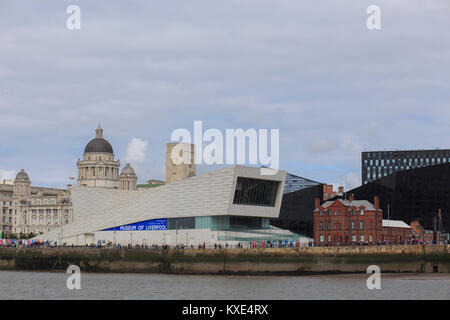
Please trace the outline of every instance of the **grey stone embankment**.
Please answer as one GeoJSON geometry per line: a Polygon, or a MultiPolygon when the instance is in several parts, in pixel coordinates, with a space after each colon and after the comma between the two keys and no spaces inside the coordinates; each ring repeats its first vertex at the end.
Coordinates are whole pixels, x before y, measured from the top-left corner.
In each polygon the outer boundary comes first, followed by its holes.
{"type": "Polygon", "coordinates": [[[75,264],[80,267],[82,272],[148,273],[201,274],[295,275],[306,274],[365,273],[369,265],[378,265],[382,272],[414,272],[429,273],[433,272],[450,273],[450,245],[421,245],[403,246],[327,247],[283,248],[248,249],[224,249],[166,250],[144,249],[81,248],[0,248],[0,270],[65,271],[69,265],[75,264]]]}

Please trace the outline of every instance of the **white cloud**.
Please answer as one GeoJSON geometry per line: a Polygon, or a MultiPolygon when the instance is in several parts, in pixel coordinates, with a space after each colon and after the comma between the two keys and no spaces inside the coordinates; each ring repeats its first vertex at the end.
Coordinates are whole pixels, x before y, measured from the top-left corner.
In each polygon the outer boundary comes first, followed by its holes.
{"type": "Polygon", "coordinates": [[[127,148],[126,154],[124,160],[129,163],[132,164],[142,163],[143,162],[147,159],[148,141],[143,140],[138,138],[132,138],[132,140],[128,143],[127,148]]]}
{"type": "Polygon", "coordinates": [[[145,181],[148,177],[149,172],[149,168],[151,164],[148,158],[148,141],[138,138],[132,138],[128,145],[127,144],[126,154],[124,158],[125,163],[122,164],[124,165],[129,162],[134,169],[139,181],[145,181]]]}
{"type": "Polygon", "coordinates": [[[4,168],[26,168],[35,185],[64,185],[67,177],[76,173],[76,161],[99,119],[115,150],[127,150],[124,161],[130,161],[141,178],[160,176],[165,162],[165,144],[174,128],[191,128],[194,120],[203,120],[206,126],[220,128],[280,128],[280,168],[296,174],[298,169],[293,163],[301,162],[315,167],[313,179],[321,181],[343,181],[344,174],[360,170],[360,150],[393,146],[413,148],[448,148],[450,109],[449,102],[450,44],[447,40],[449,0],[437,0],[426,4],[418,0],[399,1],[377,0],[382,10],[383,30],[368,31],[365,24],[369,0],[353,1],[349,7],[332,0],[322,1],[320,5],[310,2],[255,0],[240,1],[174,0],[170,2],[138,0],[132,6],[104,0],[85,2],[82,6],[82,30],[67,31],[65,9],[58,0],[49,0],[45,6],[24,6],[18,1],[0,1],[0,81],[4,84],[0,91],[0,166],[4,168]],[[151,141],[150,149],[151,161],[147,159],[145,141],[151,141]],[[133,143],[129,142],[132,137],[141,137],[133,143]],[[54,154],[50,161],[47,154],[54,154]]]}
{"type": "Polygon", "coordinates": [[[15,178],[16,172],[11,170],[6,170],[0,169],[0,181],[1,183],[4,179],[8,180],[11,180],[15,178]]]}

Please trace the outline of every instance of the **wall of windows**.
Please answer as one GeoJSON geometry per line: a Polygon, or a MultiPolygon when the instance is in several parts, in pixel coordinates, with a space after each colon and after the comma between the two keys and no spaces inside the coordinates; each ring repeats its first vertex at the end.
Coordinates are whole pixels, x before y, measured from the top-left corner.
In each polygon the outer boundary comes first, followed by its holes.
{"type": "Polygon", "coordinates": [[[320,184],[321,183],[311,180],[291,174],[287,173],[285,181],[285,184],[283,192],[284,194],[296,191],[314,186],[316,186],[320,184]]]}
{"type": "Polygon", "coordinates": [[[274,207],[279,186],[280,182],[276,181],[257,179],[238,177],[236,185],[235,193],[234,197],[233,204],[247,205],[262,206],[269,206],[274,207]]]}
{"type": "Polygon", "coordinates": [[[201,217],[174,218],[168,219],[168,229],[176,229],[177,225],[179,229],[204,229],[219,230],[242,229],[268,229],[270,220],[271,219],[258,217],[236,216],[203,216],[201,217]]]}
{"type": "Polygon", "coordinates": [[[363,185],[398,171],[407,170],[433,165],[444,164],[450,162],[450,150],[443,150],[438,149],[434,150],[421,150],[399,151],[380,151],[362,152],[362,179],[363,185]]]}

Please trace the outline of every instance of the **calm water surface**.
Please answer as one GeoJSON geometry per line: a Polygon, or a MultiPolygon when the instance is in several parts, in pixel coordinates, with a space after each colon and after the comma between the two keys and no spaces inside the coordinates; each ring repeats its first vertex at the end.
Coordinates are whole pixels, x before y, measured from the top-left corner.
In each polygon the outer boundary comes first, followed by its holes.
{"type": "Polygon", "coordinates": [[[445,299],[450,300],[450,274],[382,274],[381,282],[382,290],[369,290],[366,286],[366,281],[369,275],[292,276],[205,276],[183,275],[141,274],[81,274],[81,290],[68,290],[65,283],[69,275],[65,273],[0,271],[0,299],[201,299],[251,299],[390,299],[445,299]]]}

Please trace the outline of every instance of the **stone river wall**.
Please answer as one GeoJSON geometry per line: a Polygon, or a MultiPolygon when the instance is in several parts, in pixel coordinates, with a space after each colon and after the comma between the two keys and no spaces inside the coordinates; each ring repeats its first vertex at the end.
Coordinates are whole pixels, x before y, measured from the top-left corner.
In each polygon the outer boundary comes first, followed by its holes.
{"type": "Polygon", "coordinates": [[[435,272],[450,273],[450,245],[422,245],[400,246],[336,247],[321,247],[258,249],[215,249],[176,250],[93,248],[86,247],[76,248],[65,247],[61,248],[0,248],[0,270],[65,271],[69,265],[75,264],[79,266],[82,272],[148,273],[197,274],[297,275],[304,274],[365,273],[369,265],[378,265],[382,272],[415,272],[428,273],[435,272]]]}

